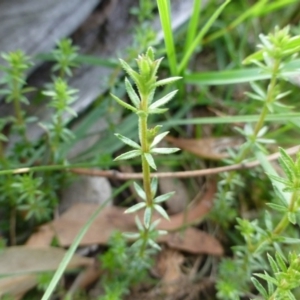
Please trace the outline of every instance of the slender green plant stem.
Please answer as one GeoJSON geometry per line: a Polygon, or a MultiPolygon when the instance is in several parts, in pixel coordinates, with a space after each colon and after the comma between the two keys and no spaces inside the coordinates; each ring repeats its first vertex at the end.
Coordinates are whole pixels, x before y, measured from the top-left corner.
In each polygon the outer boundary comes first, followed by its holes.
{"type": "MultiPolygon", "coordinates": [[[[275,234],[279,234],[285,230],[289,223],[288,217],[287,214],[285,214],[274,230],[273,233],[275,234]]],[[[295,191],[294,191],[291,196],[291,200],[289,206],[289,211],[293,212],[296,204],[297,204],[297,200],[299,199],[299,192],[295,191]]]]}
{"type": "Polygon", "coordinates": [[[112,196],[107,199],[103,204],[99,206],[96,210],[91,216],[83,227],[82,227],[71,246],[66,253],[64,257],[54,275],[50,283],[41,300],[48,300],[54,291],[57,285],[67,266],[71,260],[80,242],[94,221],[103,208],[115,197],[125,189],[131,184],[131,181],[128,181],[116,190],[113,192],[112,196]]]}
{"type": "Polygon", "coordinates": [[[13,103],[16,118],[16,122],[19,127],[23,126],[24,124],[24,123],[21,110],[21,106],[19,100],[16,98],[14,98],[13,103]]]}
{"type": "Polygon", "coordinates": [[[264,104],[264,106],[259,119],[257,123],[256,124],[254,131],[254,135],[257,136],[257,135],[261,129],[263,127],[266,116],[268,112],[268,106],[273,100],[274,102],[274,95],[275,89],[277,82],[277,78],[280,66],[281,61],[280,60],[276,60],[274,63],[273,69],[272,71],[272,75],[269,87],[268,86],[267,98],[264,104]]]}
{"type": "MultiPolygon", "coordinates": [[[[255,126],[253,136],[253,141],[255,141],[260,131],[264,125],[266,117],[269,111],[269,106],[274,100],[275,89],[277,84],[277,78],[280,66],[281,61],[279,60],[275,60],[274,65],[272,70],[272,74],[270,83],[268,87],[267,95],[266,99],[258,120],[255,126]]],[[[237,163],[241,162],[245,159],[249,152],[251,148],[251,145],[247,146],[249,147],[244,148],[244,149],[240,154],[238,157],[237,163]]]]}
{"type": "MultiPolygon", "coordinates": [[[[148,139],[147,134],[148,130],[148,126],[147,122],[148,120],[147,113],[148,105],[148,101],[147,97],[143,97],[141,104],[141,106],[145,113],[144,115],[139,116],[140,144],[141,144],[142,154],[141,158],[142,160],[143,185],[146,196],[146,200],[147,206],[151,208],[150,215],[150,222],[151,224],[153,214],[152,201],[153,199],[151,191],[151,172],[149,164],[144,154],[149,153],[150,148],[148,139]]],[[[140,251],[140,256],[143,257],[147,246],[148,237],[149,233],[149,228],[144,227],[144,231],[143,242],[140,251]]]]}
{"type": "Polygon", "coordinates": [[[26,134],[26,126],[25,122],[23,118],[21,105],[20,101],[21,93],[18,86],[18,83],[15,78],[13,85],[13,105],[16,119],[16,123],[18,130],[20,133],[24,141],[28,144],[29,144],[26,134]]]}
{"type": "MultiPolygon", "coordinates": [[[[146,194],[147,204],[147,206],[151,206],[152,202],[151,187],[151,173],[149,164],[144,155],[142,155],[142,164],[143,182],[144,190],[146,194]]],[[[149,147],[147,137],[147,117],[142,115],[139,119],[140,127],[140,134],[141,132],[140,141],[141,145],[143,154],[149,152],[149,147]]]]}
{"type": "MultiPolygon", "coordinates": [[[[272,232],[272,236],[279,235],[283,232],[285,231],[289,224],[289,220],[287,214],[284,214],[284,215],[279,222],[272,232]]],[[[265,238],[264,236],[257,244],[252,246],[253,247],[249,247],[250,252],[253,253],[258,249],[265,243],[266,243],[270,240],[269,237],[265,238]]],[[[295,207],[296,202],[299,197],[299,193],[297,192],[293,192],[291,196],[291,201],[289,207],[289,211],[293,211],[294,205],[295,207]]]]}

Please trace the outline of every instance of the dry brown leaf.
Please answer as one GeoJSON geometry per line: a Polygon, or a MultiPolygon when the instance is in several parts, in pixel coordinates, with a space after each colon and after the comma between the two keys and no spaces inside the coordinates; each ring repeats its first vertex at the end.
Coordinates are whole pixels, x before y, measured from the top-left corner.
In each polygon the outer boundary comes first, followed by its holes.
{"type": "Polygon", "coordinates": [[[164,242],[171,248],[187,252],[194,254],[205,254],[217,256],[222,256],[224,252],[223,247],[217,239],[205,232],[192,227],[185,229],[183,233],[179,232],[174,232],[167,235],[163,236],[159,239],[160,242],[164,242]]]}
{"type": "MultiPolygon", "coordinates": [[[[56,270],[64,256],[66,251],[62,249],[52,247],[46,248],[34,248],[23,246],[16,246],[5,248],[0,254],[0,275],[18,275],[26,273],[42,272],[47,271],[52,271],[56,270]]],[[[71,268],[90,265],[92,263],[92,259],[78,256],[74,255],[67,268],[71,268]]]]}
{"type": "Polygon", "coordinates": [[[174,215],[170,217],[170,221],[162,219],[158,227],[161,229],[172,231],[179,229],[188,224],[193,224],[191,223],[199,222],[211,209],[213,205],[213,201],[216,190],[216,184],[213,182],[208,185],[206,193],[202,196],[197,196],[193,204],[188,208],[186,212],[179,213],[174,215]]]}
{"type": "Polygon", "coordinates": [[[70,296],[74,294],[76,291],[85,289],[86,288],[96,281],[100,276],[102,272],[101,271],[98,265],[93,265],[91,266],[90,266],[81,272],[80,273],[76,278],[69,290],[68,292],[70,296]]]}
{"type": "Polygon", "coordinates": [[[4,278],[0,278],[0,296],[2,296],[6,294],[8,294],[12,296],[18,296],[23,293],[28,291],[34,287],[37,283],[36,276],[31,274],[26,274],[28,275],[21,275],[4,278]]]}
{"type": "MultiPolygon", "coordinates": [[[[28,291],[35,286],[37,282],[35,274],[27,274],[30,273],[34,273],[48,271],[55,271],[58,267],[62,259],[65,254],[65,250],[53,247],[45,248],[33,248],[25,246],[18,246],[14,247],[9,247],[3,250],[0,254],[0,275],[7,277],[0,278],[0,296],[7,294],[17,297],[28,291]]],[[[74,255],[67,269],[92,265],[93,260],[89,258],[85,258],[74,255]]]]}
{"type": "MultiPolygon", "coordinates": [[[[176,213],[182,212],[187,204],[189,198],[187,189],[182,180],[177,178],[161,178],[159,181],[159,189],[162,194],[169,193],[167,192],[173,191],[176,193],[171,198],[166,201],[166,203],[168,210],[168,214],[172,215],[176,213]]],[[[170,168],[166,167],[162,167],[161,169],[160,167],[160,172],[171,172],[170,168]]]]}
{"type": "Polygon", "coordinates": [[[180,149],[185,150],[198,156],[202,158],[214,160],[220,160],[228,157],[227,148],[232,148],[240,146],[242,143],[242,139],[237,138],[233,137],[210,138],[195,139],[175,138],[168,135],[165,139],[171,143],[175,146],[179,147],[180,149]]]}
{"type": "Polygon", "coordinates": [[[25,246],[38,248],[45,247],[49,247],[54,237],[54,232],[50,227],[49,225],[44,225],[39,227],[38,231],[33,233],[27,241],[25,246]]]}
{"type": "Polygon", "coordinates": [[[176,294],[181,287],[179,283],[185,276],[181,270],[181,266],[184,261],[184,256],[180,253],[171,249],[163,249],[159,254],[156,264],[156,272],[160,275],[161,279],[161,283],[163,284],[163,293],[167,295],[176,294]]]}
{"type": "MultiPolygon", "coordinates": [[[[124,214],[124,208],[112,207],[105,207],[100,213],[84,237],[80,244],[80,246],[94,244],[106,244],[112,233],[116,230],[132,232],[136,230],[136,226],[133,214],[124,214]]],[[[53,221],[51,225],[55,231],[60,244],[65,247],[70,245],[82,227],[97,208],[97,205],[80,203],[73,206],[57,220],[53,221]]],[[[215,255],[221,255],[223,250],[221,245],[215,238],[204,232],[193,228],[186,229],[187,237],[181,241],[175,233],[170,233],[161,240],[174,248],[193,253],[205,253],[215,255]]],[[[202,218],[208,213],[212,206],[213,197],[216,189],[216,184],[210,184],[207,191],[200,201],[190,207],[187,212],[174,215],[170,217],[170,221],[162,219],[159,215],[155,214],[154,219],[160,218],[161,222],[159,223],[158,228],[170,231],[174,231],[179,229],[188,224],[194,223],[202,218]]]]}
{"type": "MultiPolygon", "coordinates": [[[[125,209],[113,206],[111,207],[105,207],[97,217],[83,238],[80,244],[82,246],[94,244],[106,244],[114,230],[133,231],[136,227],[133,215],[128,214],[124,214],[124,210],[125,209]]],[[[96,204],[87,204],[79,203],[74,205],[58,219],[52,222],[52,226],[55,231],[61,246],[70,246],[72,242],[80,230],[85,224],[89,218],[98,207],[96,204]]]]}

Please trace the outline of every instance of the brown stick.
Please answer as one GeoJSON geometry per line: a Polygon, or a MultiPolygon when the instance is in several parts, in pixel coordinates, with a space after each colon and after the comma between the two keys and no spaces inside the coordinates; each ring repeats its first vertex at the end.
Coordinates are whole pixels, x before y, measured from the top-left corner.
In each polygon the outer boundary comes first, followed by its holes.
{"type": "MultiPolygon", "coordinates": [[[[166,178],[187,178],[204,176],[216,174],[223,172],[227,172],[242,169],[247,169],[255,167],[260,165],[260,161],[256,160],[252,162],[236,164],[229,166],[219,167],[200,170],[185,171],[175,172],[163,172],[151,173],[151,177],[166,178]]],[[[94,176],[104,177],[121,180],[142,179],[142,173],[125,173],[114,170],[100,170],[80,168],[69,169],[72,173],[94,176]]],[[[290,156],[296,153],[300,150],[300,146],[295,146],[285,150],[290,156]]],[[[278,152],[267,156],[268,161],[272,161],[277,159],[280,157],[280,153],[278,152]]]]}

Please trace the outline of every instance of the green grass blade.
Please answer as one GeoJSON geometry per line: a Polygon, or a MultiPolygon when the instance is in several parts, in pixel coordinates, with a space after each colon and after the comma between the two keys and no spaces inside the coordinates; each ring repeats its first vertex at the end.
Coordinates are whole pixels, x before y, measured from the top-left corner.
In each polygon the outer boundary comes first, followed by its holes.
{"type": "Polygon", "coordinates": [[[291,0],[283,1],[281,0],[276,2],[276,1],[261,0],[257,2],[243,13],[239,15],[239,17],[234,20],[234,21],[224,28],[221,29],[210,35],[203,43],[207,43],[212,41],[222,36],[227,32],[233,29],[246,20],[246,19],[263,15],[267,12],[273,11],[278,9],[285,5],[289,5],[289,4],[297,2],[297,0],[291,0]]]}
{"type": "Polygon", "coordinates": [[[298,0],[281,0],[279,1],[275,1],[271,3],[270,3],[266,6],[264,8],[259,14],[260,16],[264,15],[269,14],[269,13],[284,7],[285,6],[298,2],[298,0]]]}
{"type": "MultiPolygon", "coordinates": [[[[86,65],[100,66],[110,68],[115,68],[119,67],[119,63],[117,60],[113,59],[102,59],[97,56],[89,55],[84,55],[80,54],[75,58],[75,62],[86,65]]],[[[46,61],[55,61],[54,56],[50,53],[43,53],[36,55],[35,59],[46,61]]]]}
{"type": "Polygon", "coordinates": [[[202,0],[194,0],[193,7],[193,11],[188,27],[186,40],[185,45],[185,51],[184,51],[185,53],[190,46],[195,38],[199,21],[200,14],[201,10],[202,0]]]}
{"type": "MultiPolygon", "coordinates": [[[[254,81],[268,79],[270,79],[270,74],[261,72],[261,69],[257,68],[243,68],[245,69],[235,70],[213,71],[207,72],[193,73],[185,75],[185,82],[189,84],[208,85],[218,85],[233,84],[254,81]]],[[[282,73],[283,76],[286,77],[300,74],[298,70],[300,67],[300,58],[287,63],[282,73]]]]}
{"type": "Polygon", "coordinates": [[[67,266],[72,258],[80,242],[90,227],[93,222],[101,211],[109,201],[110,201],[121,192],[131,184],[131,181],[128,181],[120,187],[101,205],[97,209],[92,215],[86,223],[81,229],[71,246],[66,253],[64,257],[54,275],[50,283],[41,300],[48,300],[52,294],[56,287],[67,266]]]}
{"type": "Polygon", "coordinates": [[[204,36],[221,13],[225,8],[231,1],[232,0],[226,0],[214,13],[206,23],[205,25],[198,34],[196,38],[195,38],[193,42],[187,50],[178,68],[178,74],[180,74],[186,67],[190,58],[198,45],[202,43],[201,42],[204,36]]]}
{"type": "MultiPolygon", "coordinates": [[[[240,116],[233,116],[215,117],[193,118],[194,119],[171,120],[161,123],[160,124],[165,126],[184,125],[210,124],[221,124],[244,123],[250,123],[257,122],[259,118],[259,115],[242,115],[240,116]]],[[[294,119],[300,119],[300,113],[283,113],[281,114],[271,114],[267,116],[265,120],[269,122],[282,122],[286,123],[288,119],[291,121],[294,119]]]]}
{"type": "Polygon", "coordinates": [[[172,30],[171,21],[170,4],[168,0],[157,0],[157,5],[158,7],[161,24],[164,34],[164,38],[167,55],[169,63],[170,70],[172,75],[173,76],[177,75],[177,61],[175,48],[173,34],[172,30]]]}

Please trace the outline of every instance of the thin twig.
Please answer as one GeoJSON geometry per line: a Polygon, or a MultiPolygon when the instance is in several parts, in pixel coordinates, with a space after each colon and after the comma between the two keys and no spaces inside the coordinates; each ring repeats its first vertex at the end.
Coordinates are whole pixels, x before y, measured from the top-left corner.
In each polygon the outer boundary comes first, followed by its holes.
{"type": "MultiPolygon", "coordinates": [[[[151,177],[166,178],[185,178],[198,177],[216,174],[237,170],[253,168],[260,165],[260,161],[256,160],[255,161],[246,163],[235,164],[230,166],[219,167],[200,170],[185,171],[175,172],[163,172],[151,173],[151,177]]],[[[142,179],[144,174],[140,173],[126,173],[120,172],[116,170],[99,170],[80,168],[73,168],[69,170],[73,173],[86,175],[93,176],[104,177],[121,180],[142,179]]],[[[285,151],[290,155],[296,154],[300,150],[300,146],[293,146],[285,151]]],[[[272,161],[278,159],[281,153],[277,152],[268,156],[267,157],[268,161],[272,161]]]]}

